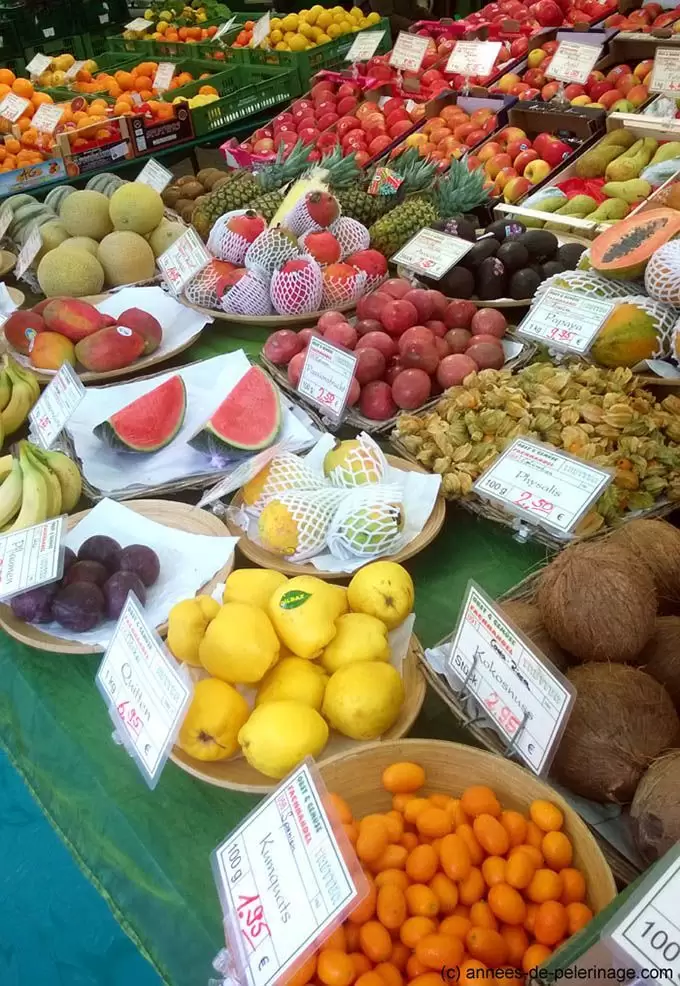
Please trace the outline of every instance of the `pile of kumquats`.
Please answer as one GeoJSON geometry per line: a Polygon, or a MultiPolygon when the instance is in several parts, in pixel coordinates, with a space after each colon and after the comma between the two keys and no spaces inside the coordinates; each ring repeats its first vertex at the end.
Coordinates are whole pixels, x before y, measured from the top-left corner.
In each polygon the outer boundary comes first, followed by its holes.
{"type": "Polygon", "coordinates": [[[532,801],[527,818],[518,811],[504,810],[490,787],[469,786],[458,800],[445,794],[417,795],[425,783],[425,773],[417,763],[402,762],[390,765],[382,775],[383,786],[392,796],[392,811],[354,819],[347,803],[336,794],[330,796],[369,880],[370,894],[292,978],[288,985],[352,986],[442,986],[442,979],[453,981],[480,978],[483,969],[506,970],[505,978],[519,978],[544,962],[563,941],[586,925],[594,915],[586,903],[586,879],[572,864],[573,846],[563,830],[563,812],[549,801],[532,801]]]}

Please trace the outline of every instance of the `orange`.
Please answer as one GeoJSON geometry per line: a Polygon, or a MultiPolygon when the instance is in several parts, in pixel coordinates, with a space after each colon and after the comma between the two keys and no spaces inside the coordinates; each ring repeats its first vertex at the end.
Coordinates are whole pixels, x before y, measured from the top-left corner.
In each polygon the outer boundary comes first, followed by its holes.
{"type": "Polygon", "coordinates": [[[494,915],[505,924],[518,925],[524,921],[526,914],[526,905],[520,893],[514,888],[507,884],[500,883],[490,889],[488,895],[488,903],[494,915]]]}
{"type": "Polygon", "coordinates": [[[472,865],[468,848],[459,833],[446,835],[442,840],[439,853],[443,872],[452,880],[457,882],[464,879],[469,875],[472,865]]]}
{"type": "Polygon", "coordinates": [[[39,139],[39,133],[35,128],[29,127],[23,134],[21,139],[23,144],[28,147],[37,143],[39,139]]]}
{"type": "Polygon", "coordinates": [[[182,72],[177,75],[173,81],[176,81],[177,88],[188,84],[193,81],[193,77],[190,73],[186,72],[182,72]]]}
{"type": "Polygon", "coordinates": [[[377,897],[377,890],[372,880],[369,879],[369,892],[367,896],[348,916],[348,920],[353,923],[362,924],[371,919],[375,913],[377,897]]]}
{"type": "Polygon", "coordinates": [[[436,925],[434,921],[429,918],[420,915],[410,917],[404,922],[400,929],[399,934],[401,942],[408,947],[414,950],[419,940],[429,934],[433,934],[436,930],[436,925]]]}
{"type": "Polygon", "coordinates": [[[408,910],[411,915],[432,918],[438,914],[439,910],[439,901],[437,895],[426,884],[414,883],[405,890],[405,900],[408,910]]]}
{"type": "Polygon", "coordinates": [[[354,965],[351,958],[345,953],[335,949],[324,949],[318,954],[316,976],[324,986],[350,986],[355,977],[354,965]]]}
{"type": "Polygon", "coordinates": [[[8,153],[13,155],[17,154],[21,149],[20,142],[16,138],[10,137],[5,142],[5,146],[8,153]]]}
{"type": "Polygon", "coordinates": [[[49,94],[41,92],[35,92],[31,99],[33,106],[37,108],[39,105],[46,104],[53,104],[53,99],[49,94]]]}
{"type": "Polygon", "coordinates": [[[541,868],[536,871],[529,885],[526,890],[526,895],[530,901],[539,904],[549,900],[558,901],[562,895],[563,889],[563,882],[560,875],[549,869],[541,868]]]}
{"type": "MultiPolygon", "coordinates": [[[[405,870],[410,879],[419,883],[427,883],[433,878],[439,867],[439,858],[435,849],[429,845],[423,844],[418,846],[410,852],[406,861],[405,870]]],[[[431,809],[432,812],[438,809],[431,809]]]]}
{"type": "Polygon", "coordinates": [[[474,818],[473,825],[473,832],[480,845],[489,855],[504,856],[510,848],[509,836],[502,824],[490,814],[483,813],[474,818]]]}
{"type": "Polygon", "coordinates": [[[561,899],[562,903],[567,905],[573,902],[580,902],[584,900],[586,895],[586,886],[585,879],[580,871],[576,869],[567,867],[560,872],[563,882],[563,893],[561,899]]]}
{"type": "Polygon", "coordinates": [[[488,887],[491,887],[499,883],[506,882],[506,868],[508,864],[505,859],[500,856],[492,855],[486,858],[482,865],[482,874],[488,887]]]}
{"type": "Polygon", "coordinates": [[[489,814],[495,817],[501,816],[501,807],[495,794],[489,787],[483,786],[473,786],[466,789],[463,793],[461,799],[461,804],[465,813],[474,817],[481,814],[489,814]]]}
{"type": "Polygon", "coordinates": [[[570,935],[574,934],[586,926],[593,917],[593,911],[583,903],[579,902],[574,902],[566,906],[566,910],[568,925],[568,931],[570,935]]]}
{"type": "Polygon", "coordinates": [[[378,919],[384,927],[390,930],[397,930],[405,920],[408,914],[407,901],[404,892],[397,886],[393,884],[387,884],[378,890],[376,906],[376,912],[378,919]]]}
{"type": "Polygon", "coordinates": [[[0,99],[4,98],[11,90],[10,86],[6,84],[0,84],[0,99]]]}
{"type": "Polygon", "coordinates": [[[22,134],[29,130],[31,127],[30,118],[22,116],[14,126],[18,126],[18,127],[22,134]]]}
{"type": "Polygon", "coordinates": [[[473,904],[470,909],[470,919],[474,927],[489,928],[498,931],[498,923],[494,914],[487,901],[482,900],[473,904]]]}
{"type": "Polygon", "coordinates": [[[465,843],[467,847],[471,862],[474,866],[479,866],[483,861],[485,854],[476,837],[473,828],[468,824],[458,825],[456,833],[465,843]]]}
{"type": "Polygon", "coordinates": [[[7,155],[7,151],[5,146],[4,144],[0,144],[0,163],[4,162],[5,159],[7,155]]]}
{"type": "Polygon", "coordinates": [[[410,881],[407,875],[403,870],[395,869],[386,869],[377,874],[375,880],[375,884],[378,889],[388,885],[392,885],[396,886],[403,891],[409,886],[410,881]]]}
{"type": "Polygon", "coordinates": [[[505,879],[508,884],[515,889],[522,890],[528,887],[537,868],[534,861],[528,852],[519,849],[512,853],[506,865],[505,872],[505,879]]]}
{"type": "Polygon", "coordinates": [[[399,969],[391,961],[377,964],[375,967],[374,972],[378,974],[386,986],[403,986],[403,978],[399,969]]]}
{"type": "Polygon", "coordinates": [[[449,935],[458,938],[463,941],[468,932],[472,927],[472,923],[469,918],[456,915],[451,915],[443,920],[440,925],[439,931],[443,934],[449,935]]]}
{"type": "Polygon", "coordinates": [[[508,962],[515,967],[521,967],[522,958],[529,945],[529,939],[527,934],[523,927],[504,924],[500,927],[500,932],[506,944],[508,951],[508,962]]]}
{"type": "Polygon", "coordinates": [[[560,871],[570,866],[573,858],[573,850],[572,845],[568,837],[562,831],[550,831],[543,837],[541,849],[547,865],[556,871],[560,871]]]}
{"type": "Polygon", "coordinates": [[[505,810],[501,812],[500,821],[508,834],[511,848],[524,843],[527,829],[527,821],[519,812],[510,810],[505,810]]]}
{"type": "Polygon", "coordinates": [[[374,963],[387,961],[390,957],[392,949],[392,942],[389,931],[378,921],[367,921],[360,929],[360,947],[364,954],[374,963]]]}
{"type": "Polygon", "coordinates": [[[10,69],[6,68],[0,68],[0,83],[9,87],[11,87],[14,82],[16,78],[15,74],[10,69]]]}
{"type": "Polygon", "coordinates": [[[135,77],[135,81],[134,88],[140,93],[147,90],[152,90],[153,86],[153,81],[151,77],[138,75],[135,77]]]}
{"type": "Polygon", "coordinates": [[[209,85],[205,85],[199,88],[199,94],[206,95],[210,94],[211,95],[219,95],[218,90],[213,86],[209,85]]]}
{"type": "Polygon", "coordinates": [[[526,951],[522,960],[522,970],[527,974],[538,967],[549,958],[553,951],[549,947],[539,944],[533,944],[526,951]]]}
{"type": "Polygon", "coordinates": [[[34,93],[34,88],[32,84],[29,80],[22,78],[16,78],[11,86],[13,92],[22,97],[30,99],[34,93]]]}
{"type": "Polygon", "coordinates": [[[416,958],[424,965],[431,969],[440,970],[444,967],[455,967],[463,960],[464,948],[460,939],[440,933],[436,933],[422,937],[416,945],[416,958]]]}
{"type": "Polygon", "coordinates": [[[544,832],[557,831],[561,829],[564,822],[564,817],[562,811],[555,805],[545,800],[536,800],[531,803],[529,810],[529,814],[532,821],[544,832]]]}
{"type": "Polygon", "coordinates": [[[499,932],[486,928],[473,927],[466,936],[465,943],[467,950],[472,957],[481,961],[492,969],[502,965],[507,961],[508,947],[499,932]]]}
{"type": "Polygon", "coordinates": [[[351,952],[349,956],[354,966],[355,976],[360,977],[365,973],[370,972],[372,968],[372,964],[368,958],[361,952],[351,952]]]}
{"type": "Polygon", "coordinates": [[[437,898],[439,903],[439,913],[446,915],[452,913],[458,902],[458,889],[455,883],[451,879],[443,873],[437,872],[429,883],[429,887],[433,892],[437,898]]]}
{"type": "Polygon", "coordinates": [[[564,905],[556,901],[550,900],[539,905],[534,927],[534,935],[538,943],[550,946],[554,946],[564,938],[568,929],[568,916],[564,905]]]}
{"type": "Polygon", "coordinates": [[[459,897],[462,905],[469,906],[481,899],[484,895],[487,888],[481,870],[477,867],[472,867],[467,877],[459,883],[459,897]]]}

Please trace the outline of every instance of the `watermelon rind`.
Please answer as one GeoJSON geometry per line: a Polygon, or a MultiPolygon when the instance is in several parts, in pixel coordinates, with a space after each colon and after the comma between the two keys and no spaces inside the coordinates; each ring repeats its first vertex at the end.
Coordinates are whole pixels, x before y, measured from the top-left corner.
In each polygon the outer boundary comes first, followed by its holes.
{"type": "Polygon", "coordinates": [[[169,445],[177,435],[184,421],[186,410],[186,391],[184,382],[179,375],[175,375],[120,410],[110,418],[102,422],[93,429],[93,434],[114,451],[144,454],[154,453],[169,445]],[[142,442],[142,432],[146,433],[142,442]]]}
{"type": "Polygon", "coordinates": [[[205,425],[188,441],[191,446],[204,454],[222,459],[225,464],[237,461],[271,446],[276,440],[281,429],[282,419],[281,403],[277,387],[261,368],[252,365],[222,402],[205,425]]]}

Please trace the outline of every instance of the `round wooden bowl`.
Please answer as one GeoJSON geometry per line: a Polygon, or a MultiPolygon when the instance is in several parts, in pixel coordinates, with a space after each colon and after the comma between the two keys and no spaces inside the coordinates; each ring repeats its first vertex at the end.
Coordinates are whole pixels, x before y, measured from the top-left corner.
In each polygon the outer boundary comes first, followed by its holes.
{"type": "Polygon", "coordinates": [[[470,785],[487,785],[494,790],[504,809],[511,809],[526,813],[530,803],[538,799],[547,800],[559,806],[565,817],[564,830],[574,847],[574,865],[586,876],[588,887],[588,904],[596,915],[614,899],[617,892],[613,875],[590,830],[559,793],[524,768],[502,757],[465,745],[445,741],[399,738],[358,747],[318,763],[322,777],[328,791],[338,793],[348,802],[356,818],[374,812],[383,812],[391,809],[391,797],[381,786],[381,773],[388,765],[401,761],[417,762],[424,768],[428,782],[425,793],[442,792],[456,798],[470,785]]]}
{"type": "Polygon", "coordinates": [[[0,250],[0,278],[6,275],[14,269],[18,257],[10,251],[6,250],[0,250]]]}
{"type": "MultiPolygon", "coordinates": [[[[137,500],[127,502],[125,506],[135,512],[167,527],[196,534],[226,537],[228,532],[222,521],[209,512],[183,503],[163,500],[137,500]]],[[[9,605],[0,603],[0,627],[19,642],[39,650],[65,654],[90,654],[103,652],[103,648],[83,644],[50,635],[38,626],[16,619],[9,605]]],[[[200,589],[199,593],[212,594],[218,583],[225,581],[233,567],[233,555],[228,564],[218,571],[212,580],[200,589]]],[[[68,517],[67,526],[69,531],[91,511],[86,510],[68,517]]],[[[155,628],[162,638],[167,634],[167,622],[155,628]]]]}
{"type": "Polygon", "coordinates": [[[349,302],[330,309],[325,309],[314,312],[298,315],[271,315],[243,316],[206,308],[191,303],[183,294],[181,300],[183,304],[205,316],[234,327],[255,327],[267,329],[272,332],[282,329],[297,329],[315,325],[323,313],[331,310],[350,314],[356,307],[356,301],[349,302]]]}
{"type": "MultiPolygon", "coordinates": [[[[198,779],[222,788],[256,794],[264,794],[276,787],[279,782],[267,777],[249,765],[246,759],[240,756],[224,761],[204,762],[191,757],[175,745],[169,756],[177,766],[198,779]]],[[[405,691],[405,700],[397,720],[383,736],[382,741],[397,740],[408,733],[419,713],[425,696],[426,684],[420,669],[419,658],[422,648],[416,637],[412,634],[407,654],[402,667],[402,674],[405,691]]],[[[316,763],[323,764],[348,754],[360,752],[367,744],[361,741],[352,740],[331,729],[327,745],[316,763]]],[[[196,668],[188,668],[194,680],[207,676],[206,672],[196,668]]]]}
{"type": "MultiPolygon", "coordinates": [[[[353,573],[343,572],[329,572],[318,569],[309,562],[294,563],[268,550],[249,538],[237,524],[228,518],[225,521],[231,534],[240,538],[238,547],[244,556],[260,567],[274,569],[288,576],[311,575],[327,580],[338,580],[349,579],[353,573]]],[[[417,554],[430,544],[441,530],[445,519],[446,507],[444,498],[439,494],[429,518],[420,533],[401,550],[395,554],[367,559],[365,564],[380,560],[389,560],[397,563],[401,563],[417,554]]],[[[387,453],[386,458],[390,465],[404,471],[428,472],[417,463],[387,453]]],[[[233,506],[240,506],[242,502],[241,492],[237,491],[232,500],[233,506]]]]}

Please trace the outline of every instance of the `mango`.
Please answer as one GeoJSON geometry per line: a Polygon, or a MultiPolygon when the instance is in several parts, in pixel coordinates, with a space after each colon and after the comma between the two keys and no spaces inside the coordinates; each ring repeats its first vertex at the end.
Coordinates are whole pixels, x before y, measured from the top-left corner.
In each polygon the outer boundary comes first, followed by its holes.
{"type": "Polygon", "coordinates": [[[94,306],[80,299],[71,298],[53,299],[45,308],[42,315],[47,330],[59,333],[75,343],[105,327],[105,322],[103,317],[94,306]]]}
{"type": "Polygon", "coordinates": [[[5,323],[3,328],[6,339],[14,349],[25,355],[29,354],[35,336],[46,329],[44,321],[39,313],[29,310],[17,310],[10,315],[5,323]]]}
{"type": "Polygon", "coordinates": [[[65,361],[75,366],[76,357],[73,343],[64,336],[54,332],[45,331],[37,334],[34,339],[30,354],[30,361],[33,366],[40,369],[59,370],[65,361]]]}
{"type": "Polygon", "coordinates": [[[143,337],[145,344],[143,355],[153,353],[159,346],[162,339],[162,327],[155,317],[138,308],[130,308],[123,312],[117,319],[117,324],[131,329],[143,337]]]}
{"type": "MultiPolygon", "coordinates": [[[[652,186],[645,180],[638,178],[622,182],[609,182],[602,187],[602,193],[611,198],[616,198],[621,200],[625,203],[632,204],[648,197],[652,190],[652,186]]],[[[627,214],[627,210],[621,215],[613,216],[612,218],[621,218],[627,214]]]]}
{"type": "Polygon", "coordinates": [[[144,350],[145,342],[142,336],[126,327],[120,326],[108,326],[82,339],[76,344],[75,353],[77,360],[86,370],[94,372],[105,372],[120,369],[128,366],[141,356],[144,350]]]}

